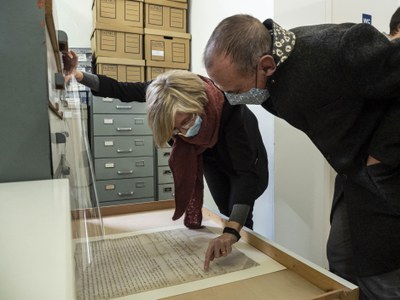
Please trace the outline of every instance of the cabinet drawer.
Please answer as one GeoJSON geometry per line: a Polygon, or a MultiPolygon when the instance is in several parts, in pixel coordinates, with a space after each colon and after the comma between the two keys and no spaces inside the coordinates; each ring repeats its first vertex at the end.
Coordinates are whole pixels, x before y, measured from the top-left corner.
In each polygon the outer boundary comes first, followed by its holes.
{"type": "Polygon", "coordinates": [[[168,183],[170,184],[159,184],[158,187],[158,200],[165,200],[174,199],[174,184],[172,183],[168,183]]]}
{"type": "Polygon", "coordinates": [[[119,115],[113,114],[94,114],[93,117],[93,131],[95,136],[118,135],[140,135],[153,134],[147,124],[147,116],[143,114],[119,115]]]}
{"type": "Polygon", "coordinates": [[[154,200],[154,198],[142,198],[138,199],[133,199],[117,200],[103,201],[99,203],[101,207],[119,205],[124,205],[138,203],[153,202],[154,200]]]}
{"type": "Polygon", "coordinates": [[[109,136],[105,137],[94,137],[94,158],[109,157],[116,157],[139,156],[153,156],[153,140],[152,136],[109,136]]]}
{"type": "MultiPolygon", "coordinates": [[[[118,99],[112,98],[100,97],[94,96],[92,106],[93,113],[101,113],[122,114],[141,113],[146,114],[146,102],[123,102],[118,99]]],[[[141,100],[146,100],[144,99],[138,99],[141,100]]]]}
{"type": "Polygon", "coordinates": [[[158,167],[158,184],[173,183],[173,179],[172,172],[168,166],[160,166],[162,167],[158,167]]]}
{"type": "Polygon", "coordinates": [[[157,151],[157,158],[158,166],[168,166],[168,162],[172,148],[170,147],[165,147],[163,148],[158,148],[157,151]]]}
{"type": "Polygon", "coordinates": [[[120,200],[135,199],[154,198],[154,181],[152,177],[146,178],[126,179],[116,180],[96,181],[97,192],[99,198],[99,202],[116,201],[120,200]]]}
{"type": "Polygon", "coordinates": [[[127,178],[142,177],[153,176],[153,157],[130,157],[126,158],[117,158],[95,159],[95,173],[97,179],[112,179],[127,178]]]}

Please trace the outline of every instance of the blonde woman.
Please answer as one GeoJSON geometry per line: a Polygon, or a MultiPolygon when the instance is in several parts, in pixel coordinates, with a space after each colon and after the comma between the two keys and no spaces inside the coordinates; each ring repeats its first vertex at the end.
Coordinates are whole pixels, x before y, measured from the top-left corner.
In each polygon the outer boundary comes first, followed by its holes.
{"type": "Polygon", "coordinates": [[[170,71],[160,75],[153,82],[123,83],[102,75],[87,74],[76,70],[76,56],[72,51],[64,59],[67,73],[74,74],[79,82],[90,87],[94,95],[117,98],[125,102],[137,101],[142,102],[147,101],[147,109],[149,125],[153,132],[155,142],[159,147],[169,143],[172,147],[169,163],[174,179],[176,208],[172,219],[176,220],[185,214],[184,223],[187,227],[195,229],[201,227],[203,198],[203,174],[206,179],[211,194],[221,213],[230,218],[220,236],[210,241],[206,254],[204,268],[208,269],[210,261],[221,256],[227,256],[232,250],[232,245],[240,239],[239,232],[243,226],[253,228],[252,212],[255,200],[264,192],[268,185],[268,163],[267,154],[260,134],[256,117],[245,105],[231,106],[226,100],[224,95],[211,80],[184,70],[170,71]]]}

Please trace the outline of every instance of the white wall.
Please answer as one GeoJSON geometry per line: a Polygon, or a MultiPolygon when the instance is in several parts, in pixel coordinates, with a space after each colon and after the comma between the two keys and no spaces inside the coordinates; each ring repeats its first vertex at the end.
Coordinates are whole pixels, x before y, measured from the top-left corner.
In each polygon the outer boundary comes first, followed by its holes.
{"type": "Polygon", "coordinates": [[[60,30],[62,30],[66,32],[68,36],[69,48],[90,48],[90,37],[93,29],[92,22],[92,14],[91,9],[93,0],[53,0],[57,11],[58,25],[60,30]]]}
{"type": "MultiPolygon", "coordinates": [[[[240,0],[191,0],[189,4],[190,9],[189,20],[189,28],[192,35],[192,42],[191,46],[192,52],[192,66],[191,70],[196,73],[207,76],[202,60],[203,51],[208,40],[213,30],[220,21],[226,17],[234,14],[243,13],[249,14],[262,20],[273,16],[273,0],[250,0],[246,1],[240,0]]],[[[264,142],[266,146],[269,158],[270,184],[266,191],[256,202],[254,212],[254,230],[263,235],[272,239],[274,236],[274,203],[273,199],[274,191],[274,160],[273,117],[259,106],[249,106],[258,118],[260,127],[264,142]]],[[[216,209],[212,199],[208,192],[205,202],[207,206],[216,209]]]]}
{"type": "Polygon", "coordinates": [[[386,33],[389,33],[389,24],[391,16],[400,4],[400,0],[387,0],[383,1],[369,0],[352,0],[352,5],[350,6],[348,0],[335,0],[332,9],[332,19],[334,23],[349,22],[354,22],[358,23],[362,22],[362,13],[368,14],[372,16],[372,25],[377,28],[377,29],[386,33]]]}
{"type": "MultiPolygon", "coordinates": [[[[276,119],[275,124],[275,241],[289,249],[323,267],[327,267],[326,252],[326,242],[329,231],[329,215],[331,204],[331,179],[330,168],[326,163],[323,157],[305,134],[295,129],[280,119],[276,119]]],[[[329,22],[330,10],[331,10],[330,1],[322,0],[305,0],[298,2],[287,0],[275,1],[274,20],[283,27],[288,29],[297,26],[319,24],[329,22]]]]}

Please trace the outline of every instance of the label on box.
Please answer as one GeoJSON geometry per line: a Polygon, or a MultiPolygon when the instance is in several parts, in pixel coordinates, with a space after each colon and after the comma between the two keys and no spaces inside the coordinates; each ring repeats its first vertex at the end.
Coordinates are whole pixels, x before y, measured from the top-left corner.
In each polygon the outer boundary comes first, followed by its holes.
{"type": "Polygon", "coordinates": [[[159,56],[164,57],[164,51],[158,50],[152,50],[152,56],[159,56]]]}
{"type": "Polygon", "coordinates": [[[78,61],[82,62],[80,61],[86,61],[86,54],[84,53],[79,53],[81,54],[77,54],[78,60],[78,61]]]}

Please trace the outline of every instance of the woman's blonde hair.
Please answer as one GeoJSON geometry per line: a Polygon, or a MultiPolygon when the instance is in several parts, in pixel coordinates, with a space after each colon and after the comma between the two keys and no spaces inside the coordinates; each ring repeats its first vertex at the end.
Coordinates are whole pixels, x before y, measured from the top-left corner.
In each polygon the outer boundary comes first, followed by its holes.
{"type": "Polygon", "coordinates": [[[177,112],[203,114],[204,108],[208,101],[203,82],[199,76],[188,71],[182,70],[172,70],[161,74],[148,86],[146,94],[148,121],[149,126],[153,132],[154,140],[157,146],[165,146],[173,134],[175,122],[175,116],[177,112]]]}

